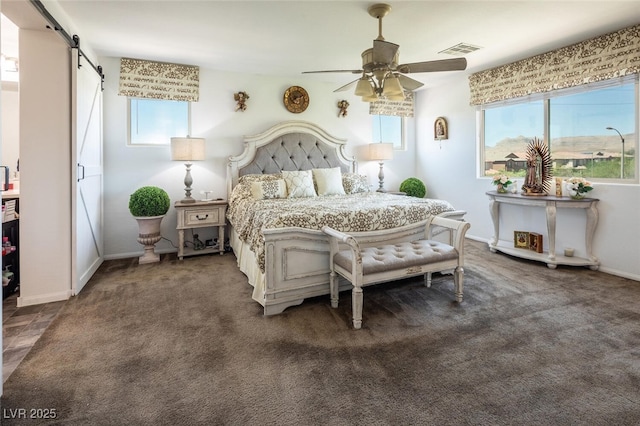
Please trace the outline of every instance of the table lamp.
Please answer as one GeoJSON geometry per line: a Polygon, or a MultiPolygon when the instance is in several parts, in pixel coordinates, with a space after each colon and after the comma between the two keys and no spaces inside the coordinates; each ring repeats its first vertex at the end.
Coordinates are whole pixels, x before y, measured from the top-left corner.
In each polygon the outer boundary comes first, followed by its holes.
{"type": "Polygon", "coordinates": [[[369,159],[371,160],[378,161],[380,166],[378,177],[379,179],[379,187],[376,192],[387,192],[384,188],[384,179],[383,164],[384,160],[389,160],[393,159],[393,143],[381,143],[375,143],[369,144],[369,159]]]}
{"type": "Polygon", "coordinates": [[[184,180],[185,188],[185,197],[179,202],[184,203],[192,203],[196,201],[191,195],[193,179],[190,172],[192,161],[200,161],[205,159],[205,139],[201,138],[193,138],[188,136],[186,137],[171,137],[171,159],[174,161],[184,161],[186,168],[186,175],[184,180]]]}

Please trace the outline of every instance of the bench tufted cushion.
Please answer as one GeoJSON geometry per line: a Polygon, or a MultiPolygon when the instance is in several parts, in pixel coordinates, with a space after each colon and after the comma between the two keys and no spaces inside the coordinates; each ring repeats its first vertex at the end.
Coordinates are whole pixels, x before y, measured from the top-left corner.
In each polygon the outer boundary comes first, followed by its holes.
{"type": "MultiPolygon", "coordinates": [[[[458,258],[458,251],[453,247],[437,241],[429,240],[417,240],[412,242],[405,242],[396,244],[365,248],[361,250],[363,265],[363,275],[407,268],[409,267],[423,265],[430,263],[454,259],[458,258]]],[[[351,250],[343,250],[335,254],[334,259],[334,263],[348,270],[352,269],[351,268],[353,256],[351,250]]]]}

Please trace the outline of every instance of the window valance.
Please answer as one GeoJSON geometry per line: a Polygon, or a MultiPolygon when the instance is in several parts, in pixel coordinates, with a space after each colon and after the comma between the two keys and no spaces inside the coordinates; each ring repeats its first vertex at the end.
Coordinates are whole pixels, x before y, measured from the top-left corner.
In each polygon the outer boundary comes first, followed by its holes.
{"type": "Polygon", "coordinates": [[[470,91],[470,105],[477,105],[586,84],[640,72],[640,24],[621,30],[519,61],[473,74],[469,77],[470,91]]]}
{"type": "Polygon", "coordinates": [[[414,117],[414,96],[412,91],[405,91],[405,99],[400,101],[393,101],[385,99],[381,99],[370,103],[370,108],[369,115],[385,115],[389,116],[414,117]]]}
{"type": "Polygon", "coordinates": [[[126,58],[121,58],[119,91],[118,95],[141,98],[197,102],[199,98],[199,67],[194,66],[126,58]]]}

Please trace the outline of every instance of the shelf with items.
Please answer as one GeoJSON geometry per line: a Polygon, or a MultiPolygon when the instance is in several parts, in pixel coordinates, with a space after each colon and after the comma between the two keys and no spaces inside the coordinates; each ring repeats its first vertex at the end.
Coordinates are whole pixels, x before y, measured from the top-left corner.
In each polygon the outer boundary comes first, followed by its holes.
{"type": "Polygon", "coordinates": [[[557,265],[586,266],[593,270],[599,269],[599,261],[592,253],[592,243],[598,220],[597,199],[591,198],[585,198],[578,200],[550,195],[542,196],[527,196],[520,194],[507,194],[490,191],[486,193],[490,199],[490,212],[494,227],[494,235],[488,244],[492,252],[499,251],[514,256],[546,263],[549,268],[554,269],[557,265]],[[545,208],[548,237],[548,251],[538,252],[530,249],[529,245],[523,248],[515,247],[513,240],[500,239],[500,204],[506,204],[527,207],[541,207],[545,208]],[[556,216],[558,208],[565,209],[583,209],[587,217],[585,229],[585,245],[586,257],[563,256],[556,253],[555,245],[556,233],[556,216]]]}
{"type": "Polygon", "coordinates": [[[2,279],[3,299],[9,296],[19,289],[20,279],[19,256],[19,219],[2,222],[2,279]]]}
{"type": "Polygon", "coordinates": [[[569,257],[557,254],[552,258],[547,250],[540,253],[526,248],[515,248],[512,241],[500,240],[496,243],[490,243],[489,246],[491,252],[500,252],[525,259],[546,263],[549,268],[554,269],[558,265],[581,266],[587,266],[594,270],[598,269],[599,262],[590,259],[579,257],[569,257]]]}

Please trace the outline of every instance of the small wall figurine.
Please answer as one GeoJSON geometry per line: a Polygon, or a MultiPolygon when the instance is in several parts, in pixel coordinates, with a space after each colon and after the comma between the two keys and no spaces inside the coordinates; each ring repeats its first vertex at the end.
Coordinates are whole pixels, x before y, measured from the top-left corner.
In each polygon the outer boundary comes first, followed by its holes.
{"type": "Polygon", "coordinates": [[[241,91],[234,94],[234,99],[237,103],[237,105],[235,111],[245,111],[247,107],[246,102],[249,98],[249,95],[245,92],[241,91]]]}
{"type": "Polygon", "coordinates": [[[339,109],[338,117],[346,117],[347,115],[347,108],[349,107],[349,103],[345,100],[340,100],[337,105],[339,109]]]}
{"type": "Polygon", "coordinates": [[[444,140],[448,139],[448,131],[446,119],[443,117],[439,117],[435,120],[434,127],[434,139],[437,140],[444,140]]]}

